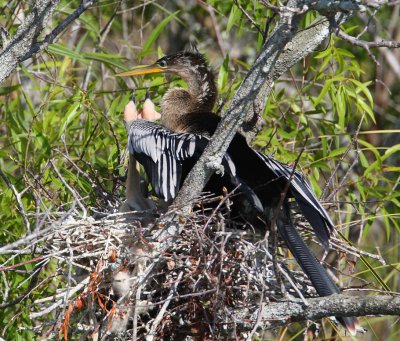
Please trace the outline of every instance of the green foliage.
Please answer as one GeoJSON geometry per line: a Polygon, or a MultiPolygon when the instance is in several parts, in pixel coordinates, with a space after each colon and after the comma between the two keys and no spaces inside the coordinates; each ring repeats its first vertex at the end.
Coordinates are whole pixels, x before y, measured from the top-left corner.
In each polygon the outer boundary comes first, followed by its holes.
{"type": "MultiPolygon", "coordinates": [[[[76,206],[76,193],[84,205],[101,211],[109,208],[110,202],[117,203],[122,195],[120,176],[124,174],[124,152],[126,136],[122,120],[123,109],[131,93],[132,81],[113,78],[115,73],[157,58],[179,46],[178,40],[196,40],[216,70],[218,86],[225,110],[258,53],[264,39],[253,23],[269,35],[277,18],[259,2],[238,1],[254,23],[231,1],[211,0],[207,2],[213,9],[218,23],[211,25],[206,9],[196,6],[180,7],[173,1],[167,9],[162,3],[150,3],[145,7],[126,2],[123,9],[113,2],[100,3],[79,18],[77,27],[68,29],[56,43],[49,46],[43,56],[24,66],[0,87],[0,169],[21,195],[24,209],[29,215],[31,230],[42,223],[32,214],[38,212],[43,216],[55,208],[66,211],[76,206]],[[219,51],[214,38],[216,30],[223,38],[226,51],[219,51]],[[67,184],[77,192],[72,193],[67,184]]],[[[361,233],[361,246],[365,251],[374,253],[377,245],[385,246],[380,252],[387,262],[384,266],[375,259],[365,256],[357,264],[356,273],[378,289],[395,291],[398,286],[398,257],[400,202],[399,180],[400,176],[399,157],[400,144],[391,143],[390,137],[400,132],[390,121],[376,114],[374,65],[364,53],[332,36],[321,48],[277,82],[262,114],[266,123],[253,144],[286,163],[294,163],[300,157],[299,166],[308,177],[316,193],[326,201],[342,234],[354,242],[361,233]]],[[[14,194],[4,181],[0,179],[0,244],[13,243],[27,233],[14,194]]],[[[34,340],[34,333],[26,329],[33,328],[28,312],[28,303],[10,307],[0,313],[1,335],[13,340],[34,340]]],[[[3,254],[0,258],[2,266],[15,266],[14,270],[4,272],[7,282],[11,284],[9,298],[14,299],[26,293],[34,267],[34,263],[22,264],[32,258],[28,255],[20,255],[11,259],[3,254]]],[[[158,103],[169,86],[186,86],[182,81],[158,76],[135,81],[137,100],[142,101],[149,87],[154,103],[158,103]]],[[[53,26],[76,8],[79,2],[61,1],[53,26]]],[[[358,32],[359,19],[355,18],[345,26],[348,33],[358,32]]],[[[15,20],[9,19],[4,22],[12,35],[18,26],[15,20]]],[[[51,284],[46,290],[56,292],[58,277],[47,279],[51,284]]],[[[315,19],[316,13],[309,13],[302,24],[305,28],[315,19]]],[[[380,330],[386,321],[372,320],[370,328],[380,330]]],[[[391,15],[387,11],[381,11],[383,20],[391,15]]],[[[42,270],[42,277],[51,272],[50,267],[42,270]]],[[[396,111],[389,107],[387,115],[396,115],[396,111]]],[[[393,95],[391,100],[398,103],[400,98],[393,95]]],[[[33,297],[40,297],[40,292],[33,292],[33,297]]]]}
{"type": "Polygon", "coordinates": [[[143,47],[141,54],[141,56],[145,56],[153,45],[164,29],[168,24],[171,20],[175,19],[175,18],[179,12],[180,11],[176,11],[168,16],[164,19],[156,26],[147,39],[146,42],[143,47]]]}

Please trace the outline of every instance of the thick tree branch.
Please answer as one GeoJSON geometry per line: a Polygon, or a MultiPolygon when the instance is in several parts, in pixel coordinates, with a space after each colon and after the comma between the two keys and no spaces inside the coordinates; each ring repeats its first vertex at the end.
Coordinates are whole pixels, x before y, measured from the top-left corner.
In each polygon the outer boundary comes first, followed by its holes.
{"type": "Polygon", "coordinates": [[[28,59],[45,48],[73,21],[97,1],[93,0],[86,1],[82,0],[80,6],[40,42],[37,42],[38,37],[48,24],[58,3],[58,0],[36,0],[33,5],[31,13],[27,17],[23,24],[22,23],[14,37],[4,44],[3,49],[0,53],[0,83],[11,74],[12,71],[17,67],[19,63],[28,59]]]}
{"type": "MultiPolygon", "coordinates": [[[[290,42],[286,45],[284,50],[279,57],[271,73],[265,81],[253,104],[252,110],[246,114],[246,121],[256,121],[252,118],[259,117],[263,110],[267,99],[273,87],[274,82],[298,62],[304,58],[313,51],[327,38],[330,33],[330,21],[325,17],[318,17],[309,27],[297,33],[290,42]]],[[[247,128],[245,126],[246,137],[249,142],[253,139],[258,130],[254,129],[255,123],[247,128]]],[[[345,22],[349,17],[349,15],[340,13],[336,16],[335,20],[339,25],[345,22]]]]}
{"type": "MultiPolygon", "coordinates": [[[[236,132],[243,122],[247,113],[260,110],[264,107],[272,87],[274,80],[299,60],[316,48],[329,33],[329,22],[324,20],[312,27],[310,32],[297,34],[298,39],[303,41],[302,47],[298,48],[292,40],[297,30],[297,24],[306,11],[311,9],[312,1],[289,1],[284,11],[280,11],[280,19],[273,33],[263,46],[262,51],[252,68],[247,75],[237,93],[233,99],[227,111],[205,151],[188,176],[174,203],[174,207],[184,207],[188,210],[188,203],[198,196],[215,170],[215,165],[219,164],[236,132]],[[281,54],[286,47],[285,54],[281,54]]],[[[327,6],[324,12],[332,12],[331,1],[326,1],[327,6]]],[[[343,18],[348,15],[338,13],[343,18]]]]}
{"type": "Polygon", "coordinates": [[[32,47],[24,57],[23,55],[22,61],[23,61],[29,58],[34,54],[42,50],[48,46],[48,44],[52,43],[57,36],[70,24],[76,19],[87,9],[93,5],[97,0],[88,0],[86,1],[81,1],[80,6],[61,23],[49,34],[45,38],[43,41],[35,44],[32,47]]]}
{"type": "Polygon", "coordinates": [[[272,303],[268,305],[268,309],[264,309],[262,316],[262,320],[268,325],[267,321],[274,321],[270,323],[275,327],[281,325],[285,325],[289,322],[296,322],[308,320],[317,320],[322,318],[331,316],[344,317],[355,316],[378,315],[400,315],[400,296],[393,297],[388,295],[376,296],[349,296],[342,294],[326,297],[307,299],[308,306],[300,299],[296,301],[272,303]]]}
{"type": "MultiPolygon", "coordinates": [[[[174,203],[174,206],[190,208],[186,204],[197,197],[204,187],[215,170],[214,165],[219,164],[236,132],[244,120],[245,116],[268,76],[271,72],[280,54],[283,50],[285,46],[295,34],[300,16],[289,11],[284,15],[282,14],[273,33],[264,45],[261,53],[241,85],[236,96],[233,99],[226,113],[202,156],[191,171],[185,181],[174,203]]],[[[298,9],[299,1],[290,1],[288,5],[298,9]]]]}
{"type": "Polygon", "coordinates": [[[18,29],[14,37],[4,46],[0,54],[0,83],[13,71],[22,60],[22,57],[26,55],[32,46],[36,41],[37,38],[47,25],[48,21],[50,20],[58,2],[57,0],[38,0],[33,3],[31,11],[24,22],[18,29]]]}

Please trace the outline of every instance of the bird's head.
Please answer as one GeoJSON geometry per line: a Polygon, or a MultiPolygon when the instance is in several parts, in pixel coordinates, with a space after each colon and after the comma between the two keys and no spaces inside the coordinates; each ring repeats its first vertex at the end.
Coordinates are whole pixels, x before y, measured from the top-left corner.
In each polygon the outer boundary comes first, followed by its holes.
{"type": "Polygon", "coordinates": [[[164,96],[161,102],[161,120],[163,124],[171,130],[175,130],[182,115],[195,112],[211,112],[217,97],[217,89],[215,83],[213,74],[204,57],[200,53],[194,52],[181,52],[173,54],[164,56],[151,65],[147,66],[143,66],[115,75],[118,76],[134,76],[159,73],[165,73],[174,74],[178,76],[187,83],[188,87],[187,89],[176,87],[169,89],[164,96]]]}
{"type": "Polygon", "coordinates": [[[116,76],[133,76],[157,73],[170,73],[175,74],[189,83],[194,78],[198,79],[211,73],[211,71],[203,55],[199,53],[189,52],[180,52],[173,54],[164,56],[151,65],[137,68],[135,69],[117,74],[116,76]]]}

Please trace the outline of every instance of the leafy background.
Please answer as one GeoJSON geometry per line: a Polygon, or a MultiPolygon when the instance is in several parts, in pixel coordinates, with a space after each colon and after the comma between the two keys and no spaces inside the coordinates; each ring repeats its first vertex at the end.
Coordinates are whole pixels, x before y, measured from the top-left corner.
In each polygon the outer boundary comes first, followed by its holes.
{"type": "MultiPolygon", "coordinates": [[[[166,88],[183,82],[161,76],[136,80],[115,78],[113,74],[136,65],[150,63],[164,54],[183,50],[191,41],[206,55],[216,73],[221,102],[219,110],[223,112],[258,53],[265,37],[270,32],[278,18],[258,1],[238,1],[253,22],[231,1],[120,1],[102,0],[86,12],[43,53],[24,63],[0,88],[0,168],[3,174],[0,184],[0,239],[2,244],[13,242],[30,231],[42,228],[43,217],[54,211],[73,209],[74,195],[69,186],[75,189],[89,216],[97,211],[107,211],[124,197],[121,178],[124,173],[126,135],[121,113],[134,85],[139,103],[149,87],[153,101],[158,104],[166,88]],[[23,221],[14,194],[6,183],[5,178],[21,193],[21,202],[29,217],[28,223],[23,221]]],[[[375,65],[365,51],[331,36],[315,52],[293,68],[277,82],[262,114],[265,122],[253,144],[284,162],[293,164],[301,151],[300,167],[309,178],[316,192],[326,204],[341,234],[363,250],[380,256],[386,263],[367,256],[357,259],[339,258],[335,260],[346,274],[355,265],[354,275],[363,279],[351,283],[361,290],[399,291],[399,192],[400,170],[399,76],[387,61],[393,58],[399,63],[399,52],[382,49],[373,51],[381,66],[375,65]]],[[[30,303],[45,293],[56,291],[59,274],[51,274],[52,264],[48,264],[41,276],[42,286],[22,303],[0,311],[0,335],[8,340],[34,339],[33,325],[28,313],[30,303]]],[[[352,18],[343,29],[348,33],[371,41],[379,36],[386,39],[394,39],[400,35],[399,4],[352,18]]],[[[20,264],[11,271],[2,270],[0,284],[1,295],[9,300],[25,294],[35,270],[30,255],[19,255],[11,259],[6,255],[0,255],[1,264],[9,266],[20,264]]],[[[398,340],[400,332],[397,317],[361,318],[362,323],[369,331],[362,340],[398,340]]],[[[0,1],[0,23],[13,34],[29,9],[29,1],[0,1]]],[[[79,5],[79,1],[61,1],[52,22],[54,26],[79,5]]],[[[295,339],[302,336],[304,326],[294,324],[280,330],[281,339],[295,339]]],[[[301,26],[306,27],[316,16],[311,12],[301,26]]],[[[341,276],[342,287],[350,285],[351,277],[341,276]]]]}

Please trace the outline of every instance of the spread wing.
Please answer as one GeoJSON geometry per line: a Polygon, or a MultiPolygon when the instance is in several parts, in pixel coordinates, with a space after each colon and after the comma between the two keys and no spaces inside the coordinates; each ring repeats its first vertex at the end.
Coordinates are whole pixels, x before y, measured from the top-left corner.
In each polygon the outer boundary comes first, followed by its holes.
{"type": "MultiPolygon", "coordinates": [[[[156,123],[143,120],[138,120],[131,123],[128,136],[128,148],[130,153],[143,165],[147,175],[156,195],[166,201],[175,198],[180,187],[182,180],[194,165],[203,152],[209,140],[207,137],[189,133],[174,133],[168,130],[156,123]]],[[[237,187],[243,195],[242,200],[255,209],[260,215],[263,211],[263,207],[259,199],[252,189],[237,176],[236,171],[236,167],[227,153],[221,161],[225,171],[223,176],[217,174],[213,176],[214,184],[218,187],[217,191],[225,187],[231,190],[237,187]]]]}
{"type": "Polygon", "coordinates": [[[329,246],[330,231],[333,230],[334,226],[328,214],[316,197],[311,187],[308,182],[301,173],[296,170],[293,173],[293,168],[285,164],[279,162],[271,157],[258,152],[257,152],[259,156],[273,173],[277,176],[291,181],[289,191],[296,200],[303,214],[313,228],[316,234],[326,248],[329,246]]]}
{"type": "Polygon", "coordinates": [[[137,120],[132,123],[129,129],[128,140],[128,148],[130,153],[143,165],[155,192],[156,195],[167,201],[171,199],[175,198],[181,183],[182,171],[182,162],[190,159],[197,160],[208,143],[208,139],[194,134],[179,134],[173,133],[156,123],[143,120],[137,120]]]}

